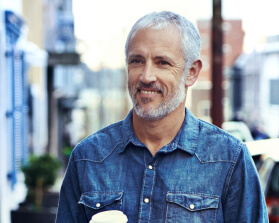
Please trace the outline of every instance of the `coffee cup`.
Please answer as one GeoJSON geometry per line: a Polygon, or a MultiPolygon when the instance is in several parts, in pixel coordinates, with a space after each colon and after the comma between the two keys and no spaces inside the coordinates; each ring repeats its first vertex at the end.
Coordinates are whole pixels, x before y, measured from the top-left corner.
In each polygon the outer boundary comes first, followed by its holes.
{"type": "Polygon", "coordinates": [[[110,210],[108,211],[104,211],[96,214],[92,216],[91,221],[88,223],[127,223],[128,221],[127,217],[123,212],[116,210],[110,210]]]}

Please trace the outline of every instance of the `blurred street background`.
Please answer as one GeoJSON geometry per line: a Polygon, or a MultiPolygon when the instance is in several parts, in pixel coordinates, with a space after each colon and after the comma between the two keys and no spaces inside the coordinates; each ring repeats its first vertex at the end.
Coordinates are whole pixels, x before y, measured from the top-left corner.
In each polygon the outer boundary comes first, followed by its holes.
{"type": "MultiPolygon", "coordinates": [[[[138,18],[150,12],[166,10],[177,12],[195,23],[200,32],[202,43],[201,56],[203,68],[198,81],[189,91],[186,104],[196,117],[215,124],[238,137],[244,142],[279,137],[279,12],[279,1],[275,0],[197,0],[143,0],[136,2],[125,0],[0,0],[0,223],[16,223],[16,217],[11,221],[11,211],[18,210],[25,200],[27,192],[22,166],[27,165],[31,153],[37,156],[48,154],[60,161],[61,165],[56,182],[49,191],[55,203],[61,182],[71,151],[80,140],[100,129],[124,118],[132,106],[126,87],[126,73],[124,53],[124,45],[129,31],[138,18]],[[219,24],[219,36],[213,34],[218,32],[212,25],[212,20],[219,24]],[[216,65],[212,59],[217,57],[216,53],[223,59],[216,65]],[[214,8],[214,2],[221,3],[214,8]],[[222,17],[218,17],[220,9],[222,17]],[[214,109],[218,102],[220,106],[214,109]]],[[[44,217],[47,222],[51,222],[57,208],[51,204],[53,217],[44,217]]]]}

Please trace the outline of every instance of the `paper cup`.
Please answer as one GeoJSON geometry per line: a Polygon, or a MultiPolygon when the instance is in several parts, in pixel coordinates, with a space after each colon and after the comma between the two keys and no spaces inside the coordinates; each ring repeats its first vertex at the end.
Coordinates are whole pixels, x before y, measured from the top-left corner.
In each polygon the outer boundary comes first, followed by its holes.
{"type": "Polygon", "coordinates": [[[127,223],[128,221],[127,217],[123,212],[115,210],[109,210],[111,211],[107,211],[101,212],[99,213],[94,215],[89,223],[127,223]]]}

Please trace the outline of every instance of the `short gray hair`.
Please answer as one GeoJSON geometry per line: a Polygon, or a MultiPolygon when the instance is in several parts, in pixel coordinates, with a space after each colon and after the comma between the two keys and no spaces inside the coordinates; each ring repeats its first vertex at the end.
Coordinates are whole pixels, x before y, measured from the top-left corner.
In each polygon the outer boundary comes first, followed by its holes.
{"type": "Polygon", "coordinates": [[[126,65],[128,62],[128,55],[129,45],[131,40],[139,30],[146,28],[151,28],[155,30],[160,30],[165,28],[170,25],[174,25],[178,30],[181,36],[182,44],[182,50],[184,55],[185,63],[185,71],[190,68],[190,67],[194,61],[199,58],[201,45],[199,33],[194,24],[184,17],[178,14],[168,11],[163,11],[161,12],[154,12],[146,15],[141,18],[135,23],[130,32],[127,38],[125,47],[126,65]]]}

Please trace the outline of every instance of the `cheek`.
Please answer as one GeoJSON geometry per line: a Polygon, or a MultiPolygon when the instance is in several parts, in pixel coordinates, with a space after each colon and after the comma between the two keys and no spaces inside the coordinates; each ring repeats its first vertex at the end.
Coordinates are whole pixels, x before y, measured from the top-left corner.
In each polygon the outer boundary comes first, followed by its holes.
{"type": "Polygon", "coordinates": [[[141,69],[137,67],[133,67],[129,69],[128,67],[128,83],[132,84],[130,85],[135,85],[139,82],[141,74],[140,70],[141,69]]]}
{"type": "Polygon", "coordinates": [[[128,89],[129,91],[133,91],[133,90],[136,86],[138,83],[138,82],[134,75],[129,74],[128,77],[128,89]]]}
{"type": "Polygon", "coordinates": [[[181,69],[172,68],[168,70],[168,72],[161,73],[160,82],[165,83],[166,85],[171,87],[176,85],[180,83],[181,79],[182,79],[183,73],[181,69]]]}
{"type": "Polygon", "coordinates": [[[137,68],[133,67],[129,68],[128,66],[128,79],[133,80],[137,79],[140,75],[140,74],[137,68]]]}
{"type": "Polygon", "coordinates": [[[141,67],[143,66],[137,65],[138,66],[134,65],[128,65],[127,72],[128,70],[128,75],[130,73],[134,75],[136,74],[140,74],[143,68],[141,67]]]}
{"type": "Polygon", "coordinates": [[[128,74],[131,72],[132,68],[131,66],[128,66],[128,70],[127,68],[128,74]]]}
{"type": "Polygon", "coordinates": [[[133,85],[135,81],[135,76],[130,74],[128,74],[128,85],[133,85]]]}

